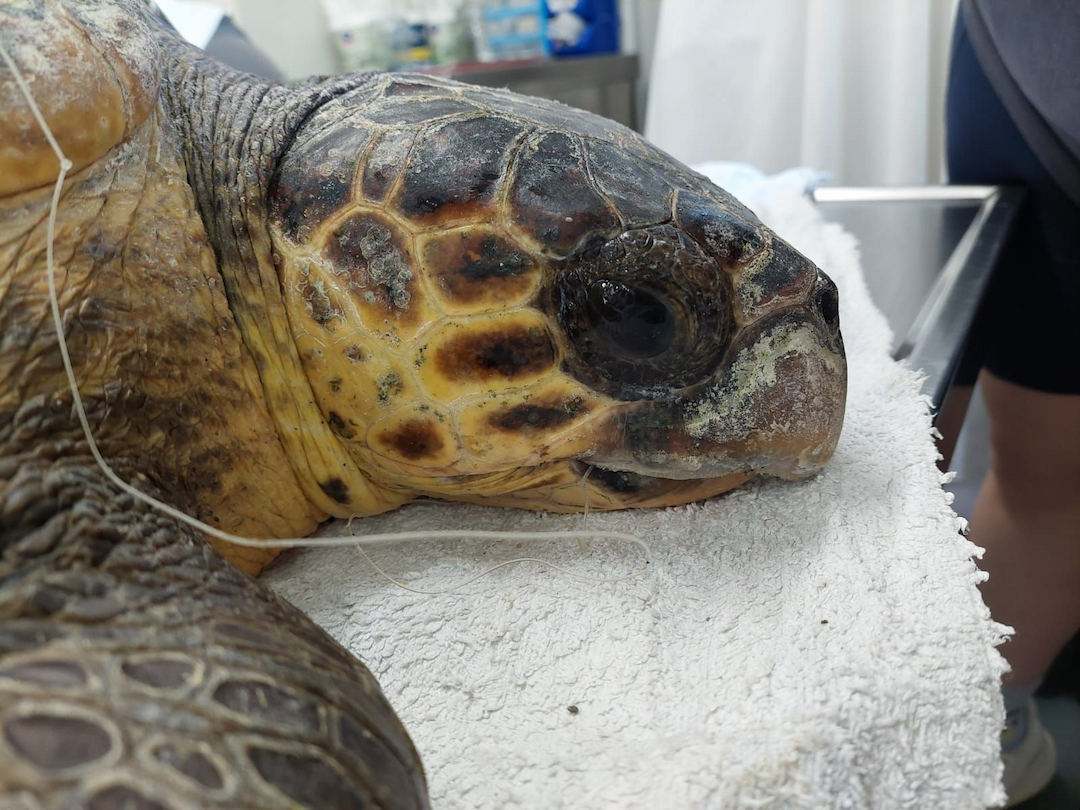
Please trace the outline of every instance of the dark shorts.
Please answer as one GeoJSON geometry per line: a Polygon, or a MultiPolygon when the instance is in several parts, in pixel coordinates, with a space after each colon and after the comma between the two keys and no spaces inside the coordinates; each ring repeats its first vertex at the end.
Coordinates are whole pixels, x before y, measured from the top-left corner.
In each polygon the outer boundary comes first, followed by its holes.
{"type": "Polygon", "coordinates": [[[1063,192],[1029,147],[982,70],[959,13],[954,36],[946,113],[949,182],[960,184],[1018,183],[1028,187],[1027,197],[984,308],[988,346],[985,367],[998,377],[1025,387],[1046,392],[1080,394],[1080,208],[1063,192]]]}

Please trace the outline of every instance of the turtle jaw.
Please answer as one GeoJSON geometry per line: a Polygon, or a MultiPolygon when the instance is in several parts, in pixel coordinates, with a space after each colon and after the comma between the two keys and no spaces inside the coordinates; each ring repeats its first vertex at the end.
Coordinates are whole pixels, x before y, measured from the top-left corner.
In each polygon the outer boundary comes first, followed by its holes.
{"type": "Polygon", "coordinates": [[[571,468],[585,483],[592,494],[601,493],[604,499],[614,504],[608,508],[642,508],[675,506],[707,499],[727,492],[741,485],[755,475],[749,472],[737,472],[720,476],[704,478],[667,477],[626,470],[613,469],[602,465],[578,461],[572,463],[571,468]]]}
{"type": "Polygon", "coordinates": [[[451,489],[441,487],[438,491],[420,492],[439,499],[556,513],[576,513],[584,510],[601,511],[676,506],[706,499],[734,489],[753,477],[753,473],[736,473],[722,477],[698,479],[678,479],[609,470],[578,459],[566,459],[542,464],[521,473],[516,486],[498,486],[488,487],[472,478],[451,489]]]}
{"type": "Polygon", "coordinates": [[[719,369],[706,382],[672,397],[633,404],[616,415],[619,422],[603,432],[613,440],[584,459],[617,487],[619,480],[714,481],[718,487],[740,475],[745,479],[762,473],[790,480],[804,480],[819,471],[833,454],[842,428],[846,393],[846,363],[837,323],[828,303],[835,290],[823,275],[817,293],[804,305],[790,307],[771,314],[743,332],[728,351],[719,369]]]}

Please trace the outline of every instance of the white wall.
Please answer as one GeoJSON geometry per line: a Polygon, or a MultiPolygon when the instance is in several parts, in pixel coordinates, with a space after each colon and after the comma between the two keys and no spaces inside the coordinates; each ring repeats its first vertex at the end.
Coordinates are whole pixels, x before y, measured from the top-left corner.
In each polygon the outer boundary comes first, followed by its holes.
{"type": "Polygon", "coordinates": [[[637,53],[639,58],[639,76],[636,103],[639,127],[643,125],[645,112],[647,109],[649,84],[655,47],[657,27],[662,0],[620,0],[620,15],[622,23],[622,49],[624,53],[637,53]]]}
{"type": "Polygon", "coordinates": [[[318,0],[229,0],[236,8],[237,21],[255,44],[281,69],[287,79],[298,79],[317,74],[332,74],[337,72],[332,42],[328,34],[322,6],[318,0]]]}
{"type": "Polygon", "coordinates": [[[645,125],[645,136],[687,163],[720,159],[745,161],[772,173],[796,164],[831,171],[836,182],[847,184],[917,184],[942,180],[943,114],[951,26],[956,0],[711,0],[664,0],[661,9],[645,125]]]}

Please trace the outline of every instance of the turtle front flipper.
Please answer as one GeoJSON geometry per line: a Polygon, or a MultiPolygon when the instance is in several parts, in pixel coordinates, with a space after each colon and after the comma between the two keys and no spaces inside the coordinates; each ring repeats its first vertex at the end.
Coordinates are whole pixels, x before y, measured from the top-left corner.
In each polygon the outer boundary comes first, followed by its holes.
{"type": "Polygon", "coordinates": [[[0,467],[0,807],[279,808],[426,807],[425,780],[417,752],[370,672],[295,608],[227,563],[197,532],[124,496],[119,496],[89,459],[44,460],[40,456],[17,463],[7,458],[0,467]]]}

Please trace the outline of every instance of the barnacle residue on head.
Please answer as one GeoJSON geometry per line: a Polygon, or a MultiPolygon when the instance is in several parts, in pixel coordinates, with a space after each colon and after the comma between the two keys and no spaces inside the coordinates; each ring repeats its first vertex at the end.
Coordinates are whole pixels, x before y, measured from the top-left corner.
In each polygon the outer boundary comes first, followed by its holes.
{"type": "Polygon", "coordinates": [[[709,446],[726,448],[724,454],[738,462],[739,454],[731,450],[742,447],[766,448],[776,440],[786,445],[800,441],[805,446],[795,458],[784,456],[763,464],[763,470],[786,477],[801,477],[819,469],[823,458],[831,454],[839,435],[838,416],[842,411],[846,388],[846,366],[809,321],[790,318],[765,331],[751,344],[739,349],[727,371],[685,407],[685,428],[688,436],[709,446]],[[791,385],[790,380],[798,380],[800,385],[791,385]]]}

